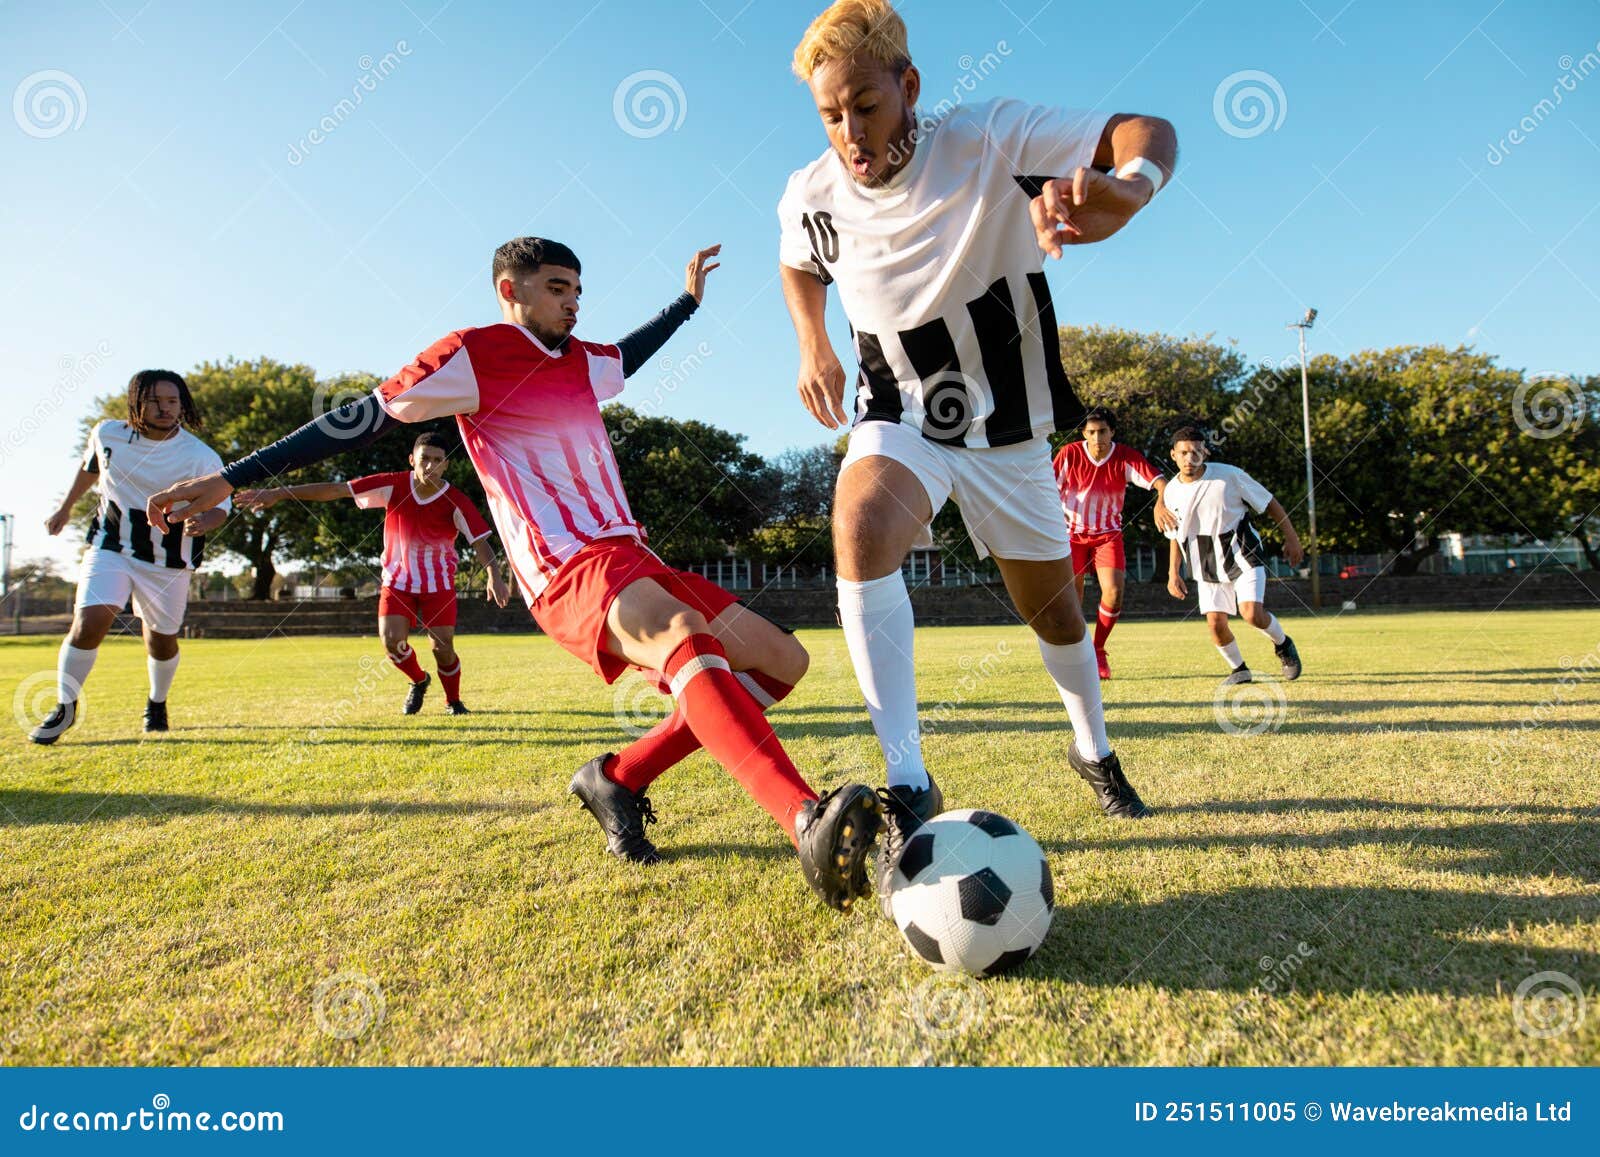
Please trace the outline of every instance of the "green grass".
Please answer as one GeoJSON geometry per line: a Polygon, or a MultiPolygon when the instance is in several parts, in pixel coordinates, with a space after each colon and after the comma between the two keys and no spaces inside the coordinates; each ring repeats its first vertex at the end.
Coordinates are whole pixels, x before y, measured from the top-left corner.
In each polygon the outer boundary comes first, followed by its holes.
{"type": "MultiPolygon", "coordinates": [[[[665,865],[634,871],[603,855],[597,830],[563,793],[574,766],[618,741],[613,692],[543,638],[463,638],[468,718],[398,716],[400,684],[371,639],[187,642],[167,738],[141,739],[144,667],[134,643],[109,643],[88,686],[86,721],[53,749],[32,748],[15,727],[0,744],[0,1061],[16,1064],[700,1064],[1493,1064],[1600,1063],[1600,830],[1596,806],[1600,616],[1592,612],[1358,615],[1289,622],[1307,664],[1275,731],[1239,738],[1218,728],[1212,705],[1220,663],[1198,623],[1124,623],[1112,638],[1111,734],[1133,781],[1160,814],[1140,825],[1103,820],[1062,758],[1070,731],[1027,632],[1018,628],[926,629],[918,635],[923,703],[938,708],[925,747],[951,806],[989,806],[1023,822],[1050,855],[1059,908],[1042,952],[1011,979],[943,983],[910,956],[876,910],[844,918],[820,907],[800,880],[787,840],[710,760],[697,755],[654,789],[665,865]],[[1574,978],[1588,1004],[1583,1021],[1547,1038],[1518,1031],[1514,991],[1546,970],[1574,978]],[[361,973],[382,990],[384,1017],[350,1040],[320,1030],[313,1008],[319,982],[361,973]],[[1495,747],[1525,718],[1541,724],[1495,747]]],[[[881,765],[838,632],[811,631],[812,674],[775,716],[780,735],[815,786],[878,778],[881,765]]],[[[55,640],[0,642],[0,692],[26,694],[54,664],[55,640]]],[[[361,1006],[330,1000],[332,1024],[362,1027],[361,1006]]],[[[1534,1022],[1560,1028],[1563,1005],[1524,1003],[1534,1022]]],[[[1269,646],[1253,633],[1242,644],[1259,668],[1271,668],[1269,646]]]]}

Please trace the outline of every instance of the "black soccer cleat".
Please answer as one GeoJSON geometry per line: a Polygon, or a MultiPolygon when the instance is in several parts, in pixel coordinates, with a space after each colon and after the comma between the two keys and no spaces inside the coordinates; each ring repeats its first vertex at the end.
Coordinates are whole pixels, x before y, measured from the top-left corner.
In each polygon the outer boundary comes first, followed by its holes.
{"type": "Polygon", "coordinates": [[[849,911],[856,899],[870,895],[872,889],[865,861],[875,845],[884,807],[875,792],[864,784],[851,784],[822,794],[816,801],[806,801],[795,821],[795,835],[802,873],[807,883],[827,905],[841,911],[849,911]]]}
{"type": "Polygon", "coordinates": [[[166,701],[158,702],[148,699],[143,722],[143,730],[147,733],[167,732],[169,727],[166,701]]]}
{"type": "Polygon", "coordinates": [[[427,689],[431,683],[432,677],[425,672],[423,680],[410,684],[403,708],[403,715],[416,715],[421,709],[427,689]]]}
{"type": "Polygon", "coordinates": [[[1096,762],[1091,762],[1080,755],[1074,743],[1068,750],[1069,764],[1095,791],[1103,811],[1110,817],[1124,819],[1143,819],[1152,814],[1124,775],[1118,757],[1114,752],[1096,762]]]}
{"type": "Polygon", "coordinates": [[[77,722],[77,701],[69,702],[59,702],[49,715],[29,733],[29,737],[32,742],[42,745],[51,745],[77,722]]]}
{"type": "Polygon", "coordinates": [[[1302,669],[1301,660],[1292,638],[1286,635],[1283,642],[1275,646],[1275,653],[1282,665],[1282,677],[1286,680],[1291,681],[1296,679],[1300,676],[1302,669]]]}
{"type": "Polygon", "coordinates": [[[942,793],[930,774],[928,787],[924,789],[896,786],[879,789],[877,794],[884,806],[885,823],[880,851],[877,860],[877,888],[882,913],[887,918],[892,918],[889,894],[894,869],[907,839],[928,820],[939,814],[943,809],[942,793]]]}
{"type": "Polygon", "coordinates": [[[459,716],[471,714],[470,710],[466,706],[460,699],[446,702],[446,713],[453,716],[459,716]]]}
{"type": "Polygon", "coordinates": [[[569,785],[569,794],[577,796],[581,804],[596,819],[606,836],[607,851],[619,858],[642,865],[652,865],[660,862],[662,857],[645,833],[645,825],[658,820],[644,792],[635,793],[607,778],[603,773],[604,762],[613,756],[608,753],[588,761],[578,770],[569,785]]]}
{"type": "Polygon", "coordinates": [[[1221,681],[1222,686],[1245,684],[1253,682],[1253,674],[1246,664],[1242,663],[1238,667],[1233,669],[1230,674],[1221,681]]]}

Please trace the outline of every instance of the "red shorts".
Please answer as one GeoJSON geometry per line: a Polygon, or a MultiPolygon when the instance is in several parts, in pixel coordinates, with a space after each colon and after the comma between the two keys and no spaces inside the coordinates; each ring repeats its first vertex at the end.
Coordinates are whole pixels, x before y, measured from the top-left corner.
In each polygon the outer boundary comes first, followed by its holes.
{"type": "Polygon", "coordinates": [[[1071,553],[1074,575],[1085,575],[1091,568],[1098,569],[1103,568],[1119,570],[1126,570],[1123,535],[1119,531],[1110,533],[1081,537],[1075,534],[1071,538],[1071,553]]]}
{"type": "Polygon", "coordinates": [[[412,592],[400,591],[386,585],[379,591],[378,616],[402,616],[424,628],[437,627],[454,627],[457,622],[457,597],[454,590],[430,592],[412,592]]]}
{"type": "Polygon", "coordinates": [[[738,602],[735,596],[701,576],[671,568],[634,537],[613,537],[591,542],[559,568],[554,578],[532,605],[531,612],[540,629],[564,649],[587,663],[609,684],[632,665],[605,650],[608,609],[621,591],[632,583],[648,578],[663,587],[668,593],[710,621],[738,602]]]}

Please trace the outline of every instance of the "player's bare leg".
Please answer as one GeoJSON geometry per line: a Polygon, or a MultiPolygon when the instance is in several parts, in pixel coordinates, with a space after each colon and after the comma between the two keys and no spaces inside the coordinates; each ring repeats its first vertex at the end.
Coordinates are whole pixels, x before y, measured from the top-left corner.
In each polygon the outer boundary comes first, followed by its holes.
{"type": "Polygon", "coordinates": [[[1016,608],[1038,637],[1041,654],[1071,719],[1075,738],[1068,751],[1070,765],[1095,791],[1103,810],[1111,817],[1135,819],[1149,815],[1149,810],[1127,780],[1107,739],[1098,675],[1076,591],[1070,558],[1043,561],[995,559],[1016,608]]]}
{"type": "Polygon", "coordinates": [[[144,717],[143,730],[148,733],[166,732],[169,728],[167,709],[167,698],[178,666],[179,652],[178,636],[174,634],[161,634],[144,625],[143,636],[146,650],[150,692],[144,717]]]}
{"type": "Polygon", "coordinates": [[[1240,617],[1262,632],[1273,644],[1276,657],[1280,660],[1283,678],[1292,681],[1300,676],[1302,668],[1300,657],[1293,641],[1284,631],[1276,619],[1263,604],[1256,602],[1243,602],[1240,606],[1240,617]]]}
{"type": "Polygon", "coordinates": [[[97,658],[98,649],[114,624],[119,607],[110,605],[89,605],[76,608],[72,625],[59,651],[57,704],[48,716],[30,732],[30,740],[41,745],[52,744],[77,722],[78,702],[82,687],[97,658]]]}
{"type": "Polygon", "coordinates": [[[419,713],[431,678],[422,668],[409,642],[411,619],[403,615],[384,615],[379,617],[379,635],[389,659],[406,677],[410,683],[403,709],[403,714],[410,715],[419,713]]]}
{"type": "MultiPolygon", "coordinates": [[[[1100,679],[1110,678],[1110,672],[1106,649],[1106,642],[1122,611],[1125,583],[1125,571],[1119,568],[1107,566],[1096,566],[1096,573],[1099,590],[1099,598],[1094,636],[1094,646],[1100,679]]],[[[1082,592],[1080,587],[1080,605],[1082,605],[1082,592]]]]}
{"type": "MultiPolygon", "coordinates": [[[[881,806],[871,789],[858,783],[817,796],[797,771],[757,704],[735,676],[725,650],[702,615],[649,578],[628,584],[613,600],[606,617],[606,651],[638,667],[661,672],[672,689],[677,706],[706,749],[787,832],[796,845],[806,881],[828,905],[847,910],[857,898],[870,892],[864,862],[874,846],[881,806]]],[[[606,830],[608,837],[643,839],[643,820],[628,812],[638,804],[634,794],[596,775],[572,787],[606,830]]]]}

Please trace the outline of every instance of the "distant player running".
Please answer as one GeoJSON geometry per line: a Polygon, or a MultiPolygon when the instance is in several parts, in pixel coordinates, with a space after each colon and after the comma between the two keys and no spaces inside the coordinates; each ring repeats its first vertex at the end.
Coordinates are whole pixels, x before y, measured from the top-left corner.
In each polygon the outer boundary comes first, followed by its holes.
{"type": "Polygon", "coordinates": [[[541,629],[610,683],[631,666],[661,673],[677,703],[664,724],[619,754],[598,756],[580,768],[569,786],[602,827],[613,854],[643,864],[660,859],[644,828],[654,815],[643,790],[657,775],[702,745],[766,809],[796,845],[804,878],[825,903],[843,910],[871,891],[866,868],[881,820],[881,805],[871,787],[855,783],[817,796],[792,763],[762,712],[803,676],[809,659],[798,641],[704,578],[669,567],[648,549],[629,507],[599,403],[622,392],[625,378],[647,363],[698,306],[719,245],[701,251],[687,264],[686,291],[647,324],[611,346],[573,339],[581,290],[579,258],[565,245],[528,236],[505,243],[495,254],[491,278],[504,322],[450,333],[365,399],[353,402],[220,472],[164,491],[149,500],[152,519],[188,501],[201,510],[222,502],[232,489],[304,466],[375,438],[395,424],[455,415],[513,569],[541,629]]]}
{"type": "Polygon", "coordinates": [[[1231,669],[1224,684],[1249,683],[1253,677],[1228,623],[1234,612],[1271,639],[1285,679],[1294,681],[1301,673],[1301,661],[1296,646],[1264,604],[1267,575],[1264,564],[1267,553],[1258,534],[1248,521],[1247,510],[1265,514],[1275,522],[1284,538],[1284,555],[1293,567],[1304,557],[1300,540],[1284,508],[1262,485],[1237,466],[1208,462],[1204,433],[1195,427],[1184,427],[1173,434],[1171,454],[1179,474],[1166,488],[1163,499],[1178,521],[1171,537],[1169,593],[1181,601],[1188,592],[1180,570],[1185,559],[1199,586],[1199,607],[1206,616],[1213,642],[1231,669]]]}
{"type": "Polygon", "coordinates": [[[178,638],[186,611],[191,576],[203,557],[204,535],[226,521],[228,502],[187,511],[181,525],[153,527],[147,520],[145,506],[151,494],[179,480],[221,468],[221,458],[192,432],[204,423],[183,377],[167,370],[143,370],[133,376],[127,388],[127,420],[103,420],[91,431],[79,470],[64,501],[46,523],[48,534],[57,535],[68,524],[74,504],[97,484],[101,499],[87,536],[75,602],[74,621],[58,657],[58,703],[50,715],[29,733],[33,743],[52,744],[77,722],[79,695],[119,611],[130,602],[142,624],[150,688],[143,723],[146,733],[168,731],[167,699],[179,662],[178,638]]]}
{"type": "Polygon", "coordinates": [[[1175,520],[1161,498],[1167,483],[1161,472],[1136,449],[1113,441],[1116,419],[1109,409],[1094,407],[1084,416],[1082,440],[1064,444],[1054,457],[1053,466],[1071,541],[1072,560],[1079,605],[1083,604],[1086,576],[1093,567],[1100,587],[1094,648],[1100,679],[1111,678],[1105,644],[1122,611],[1125,583],[1125,552],[1122,521],[1127,487],[1131,484],[1156,492],[1155,522],[1163,532],[1175,526],[1175,520]]]}
{"type": "Polygon", "coordinates": [[[241,491],[234,496],[242,509],[266,509],[286,499],[327,502],[351,497],[361,508],[385,510],[382,573],[378,605],[379,634],[390,660],[411,681],[402,712],[407,715],[419,713],[431,678],[423,669],[408,639],[414,621],[428,633],[449,715],[470,714],[460,696],[461,660],[453,645],[458,614],[455,580],[459,562],[454,543],[458,535],[465,537],[488,572],[488,595],[500,606],[506,606],[509,591],[487,539],[493,532],[471,499],[443,479],[449,447],[443,435],[430,432],[417,436],[409,460],[410,470],[373,474],[347,482],[323,482],[241,491]]]}

